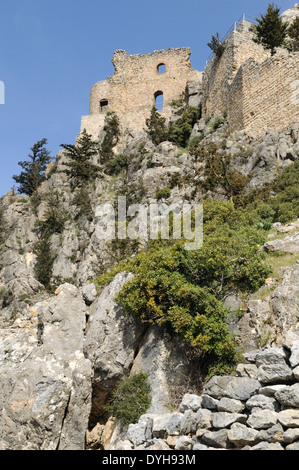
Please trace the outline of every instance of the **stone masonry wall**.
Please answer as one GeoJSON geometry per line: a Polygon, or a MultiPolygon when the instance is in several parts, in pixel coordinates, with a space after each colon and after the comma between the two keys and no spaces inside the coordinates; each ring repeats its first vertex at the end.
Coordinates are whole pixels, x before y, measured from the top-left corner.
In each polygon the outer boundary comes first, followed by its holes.
{"type": "Polygon", "coordinates": [[[266,132],[268,128],[279,130],[289,127],[299,121],[299,53],[278,53],[272,58],[268,59],[261,64],[258,64],[251,59],[241,67],[239,74],[234,85],[231,90],[228,106],[230,125],[234,129],[240,129],[244,128],[254,134],[262,134],[266,132]],[[240,108],[242,111],[242,118],[240,115],[240,108]],[[242,93],[240,88],[241,83],[242,93]]]}
{"type": "Polygon", "coordinates": [[[279,131],[291,126],[299,120],[299,53],[289,53],[281,49],[273,57],[259,45],[254,43],[250,23],[243,21],[227,40],[225,50],[221,58],[214,57],[206,67],[203,80],[203,115],[214,114],[222,114],[227,109],[230,128],[234,130],[244,129],[251,134],[262,135],[270,128],[279,131]]]}
{"type": "Polygon", "coordinates": [[[194,450],[212,450],[216,449],[229,450],[299,450],[299,342],[295,336],[293,341],[280,347],[267,347],[261,350],[244,354],[247,363],[238,365],[236,375],[226,376],[214,376],[206,385],[201,396],[186,394],[177,411],[159,415],[147,414],[142,416],[138,423],[130,425],[124,434],[115,433],[110,445],[110,450],[194,450]]]}
{"type": "Polygon", "coordinates": [[[81,130],[85,129],[95,137],[103,123],[103,118],[108,110],[115,111],[120,119],[122,125],[127,128],[143,129],[146,119],[150,114],[152,108],[155,103],[155,95],[163,93],[164,106],[161,114],[167,117],[170,113],[170,104],[173,100],[177,100],[185,90],[188,82],[201,81],[201,73],[191,68],[190,57],[191,52],[189,48],[179,48],[160,51],[142,55],[131,55],[122,50],[115,51],[112,61],[116,72],[105,81],[100,81],[92,87],[90,99],[90,114],[82,118],[81,130]],[[164,73],[159,73],[158,68],[159,64],[164,64],[166,69],[164,73]],[[108,106],[101,110],[100,104],[103,100],[108,100],[108,106]]]}
{"type": "Polygon", "coordinates": [[[257,44],[252,40],[253,34],[250,30],[252,24],[246,21],[242,21],[229,37],[226,42],[226,46],[223,54],[220,58],[214,57],[207,65],[203,77],[203,115],[214,114],[221,114],[227,108],[231,85],[241,65],[245,63],[248,59],[252,58],[258,63],[262,62],[270,56],[269,52],[265,51],[263,47],[257,44]]]}

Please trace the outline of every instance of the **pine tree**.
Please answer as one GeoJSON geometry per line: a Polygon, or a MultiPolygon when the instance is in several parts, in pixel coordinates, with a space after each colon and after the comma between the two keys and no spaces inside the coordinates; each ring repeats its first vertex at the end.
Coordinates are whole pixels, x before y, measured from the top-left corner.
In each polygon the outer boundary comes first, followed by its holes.
{"type": "Polygon", "coordinates": [[[216,33],[216,36],[212,36],[211,41],[211,42],[207,44],[210,48],[216,55],[218,58],[221,57],[224,51],[225,47],[222,43],[219,36],[219,33],[216,33]]]}
{"type": "Polygon", "coordinates": [[[51,242],[50,235],[49,231],[42,231],[39,241],[35,244],[34,251],[36,255],[36,262],[34,270],[37,280],[47,288],[49,288],[52,275],[52,271],[54,260],[54,258],[51,253],[51,242]]]}
{"type": "Polygon", "coordinates": [[[293,23],[289,26],[287,32],[288,36],[290,39],[290,48],[289,46],[290,51],[295,52],[299,51],[299,16],[297,16],[293,23]]]}
{"type": "Polygon", "coordinates": [[[272,3],[268,5],[268,9],[265,15],[261,15],[260,19],[257,18],[258,25],[253,29],[255,33],[254,41],[259,44],[262,44],[265,49],[270,50],[272,56],[276,53],[276,49],[284,45],[287,33],[287,24],[283,22],[280,16],[280,9],[272,3]]]}
{"type": "Polygon", "coordinates": [[[167,140],[168,132],[165,122],[166,122],[166,119],[159,114],[155,106],[153,106],[151,113],[150,118],[146,119],[146,123],[147,129],[146,131],[152,140],[154,144],[158,145],[162,142],[167,140]]]}
{"type": "Polygon", "coordinates": [[[49,151],[46,149],[47,139],[44,138],[36,143],[31,149],[32,154],[29,154],[30,161],[22,161],[17,163],[25,170],[18,175],[14,175],[13,178],[16,182],[16,183],[20,185],[18,189],[19,193],[24,194],[31,196],[35,192],[42,182],[46,179],[45,175],[45,171],[50,162],[51,159],[49,151]]]}
{"type": "Polygon", "coordinates": [[[120,129],[119,120],[115,112],[108,112],[105,118],[104,126],[105,134],[104,138],[101,144],[100,151],[100,157],[101,163],[106,163],[115,157],[113,149],[117,143],[119,138],[120,133],[120,129]]]}
{"type": "Polygon", "coordinates": [[[93,157],[97,156],[99,152],[98,144],[92,140],[92,136],[87,133],[85,128],[75,145],[69,144],[60,144],[65,149],[68,160],[65,164],[67,167],[64,171],[70,178],[74,178],[76,185],[80,186],[95,178],[100,168],[92,162],[93,157]]]}

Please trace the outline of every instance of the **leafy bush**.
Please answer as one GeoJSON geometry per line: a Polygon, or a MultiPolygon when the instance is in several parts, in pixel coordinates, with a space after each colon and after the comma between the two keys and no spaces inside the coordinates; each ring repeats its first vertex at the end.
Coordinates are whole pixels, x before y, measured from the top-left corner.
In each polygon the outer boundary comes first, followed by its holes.
{"type": "Polygon", "coordinates": [[[299,177],[299,161],[296,161],[280,171],[275,179],[271,182],[264,185],[261,189],[257,189],[250,191],[247,195],[243,197],[243,201],[248,211],[255,211],[260,217],[262,222],[265,221],[273,223],[276,222],[286,223],[296,219],[299,217],[299,189],[298,185],[299,177]]]}
{"type": "Polygon", "coordinates": [[[266,241],[266,233],[251,225],[251,220],[241,216],[241,209],[237,209],[229,202],[207,200],[204,204],[204,225],[205,243],[201,249],[187,252],[184,247],[185,240],[173,241],[152,241],[148,249],[138,254],[126,265],[126,270],[134,273],[134,277],[122,289],[117,298],[127,313],[135,315],[148,323],[167,324],[186,341],[204,356],[206,362],[219,372],[225,370],[234,363],[236,355],[234,339],[230,333],[226,321],[227,311],[223,305],[224,298],[230,291],[239,290],[246,293],[254,291],[262,286],[270,271],[263,261],[265,255],[257,246],[266,241]]]}
{"type": "Polygon", "coordinates": [[[106,173],[110,175],[115,175],[119,174],[122,170],[127,169],[129,164],[132,159],[132,157],[124,154],[119,154],[113,157],[105,163],[105,173],[106,173]]]}
{"type": "Polygon", "coordinates": [[[157,200],[166,199],[170,197],[171,193],[171,190],[169,186],[162,188],[157,190],[156,193],[156,198],[157,200]]]}
{"type": "Polygon", "coordinates": [[[121,422],[125,427],[132,423],[137,423],[141,415],[143,415],[148,409],[151,403],[150,388],[148,381],[148,375],[144,373],[139,373],[125,379],[121,382],[113,393],[110,403],[105,407],[105,411],[109,412],[121,422]]]}
{"type": "Polygon", "coordinates": [[[195,107],[187,106],[184,110],[179,120],[169,128],[167,139],[175,144],[180,147],[186,148],[194,125],[200,116],[200,109],[195,107]]]}

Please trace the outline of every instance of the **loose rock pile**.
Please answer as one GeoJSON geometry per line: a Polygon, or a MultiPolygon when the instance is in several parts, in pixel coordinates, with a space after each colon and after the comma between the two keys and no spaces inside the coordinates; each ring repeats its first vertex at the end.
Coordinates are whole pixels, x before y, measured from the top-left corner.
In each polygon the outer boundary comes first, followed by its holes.
{"type": "Polygon", "coordinates": [[[216,449],[239,450],[299,450],[299,340],[295,340],[290,346],[276,347],[268,347],[259,351],[245,354],[246,364],[238,364],[236,376],[214,376],[206,385],[201,396],[186,394],[183,398],[178,411],[161,415],[143,415],[137,424],[131,424],[122,440],[113,440],[109,449],[122,450],[134,449],[139,450],[207,450],[216,449]]]}

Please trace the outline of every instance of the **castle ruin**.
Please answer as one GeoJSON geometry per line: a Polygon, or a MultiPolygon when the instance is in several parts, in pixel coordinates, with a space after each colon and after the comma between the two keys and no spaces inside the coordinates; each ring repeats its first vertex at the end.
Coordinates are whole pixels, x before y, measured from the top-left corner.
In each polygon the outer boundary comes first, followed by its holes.
{"type": "Polygon", "coordinates": [[[180,48],[158,51],[142,55],[131,55],[122,50],[117,50],[114,54],[112,61],[116,72],[106,80],[98,82],[92,87],[90,97],[90,115],[82,117],[81,130],[85,128],[88,133],[97,138],[104,123],[105,116],[108,111],[114,111],[118,115],[121,124],[124,128],[141,129],[145,128],[145,122],[154,105],[166,119],[171,115],[171,102],[179,99],[186,88],[187,84],[192,82],[201,83],[202,73],[191,68],[190,57],[192,51],[188,48],[180,48]]]}
{"type": "MultiPolygon", "coordinates": [[[[118,115],[122,129],[142,130],[154,104],[161,115],[169,119],[173,110],[170,104],[188,90],[187,97],[192,106],[192,95],[197,97],[195,104],[199,105],[198,95],[201,95],[202,116],[221,115],[226,112],[231,130],[245,130],[250,134],[263,135],[268,129],[283,130],[299,122],[299,52],[290,53],[285,49],[281,49],[273,56],[253,40],[252,23],[243,15],[242,19],[236,23],[225,39],[225,48],[221,57],[213,56],[207,64],[203,73],[191,68],[190,58],[191,52],[189,48],[170,49],[142,55],[131,55],[122,50],[116,50],[112,60],[115,70],[114,74],[106,80],[97,83],[91,88],[89,116],[82,116],[81,133],[84,129],[97,140],[104,125],[105,117],[108,111],[114,111],[118,115]]],[[[287,20],[294,19],[299,13],[299,3],[281,15],[287,20]]]]}

